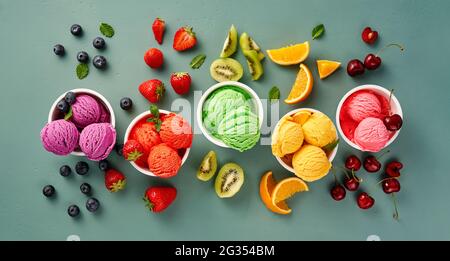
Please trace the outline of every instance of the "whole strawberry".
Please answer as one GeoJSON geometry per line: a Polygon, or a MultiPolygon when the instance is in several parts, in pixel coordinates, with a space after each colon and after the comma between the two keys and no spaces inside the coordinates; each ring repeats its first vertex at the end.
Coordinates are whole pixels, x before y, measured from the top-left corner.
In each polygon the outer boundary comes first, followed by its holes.
{"type": "Polygon", "coordinates": [[[152,30],[154,34],[155,39],[161,46],[163,39],[163,37],[165,29],[165,22],[164,20],[160,18],[156,18],[153,23],[152,26],[152,30]]]}
{"type": "Polygon", "coordinates": [[[192,27],[180,27],[176,32],[174,38],[173,44],[173,48],[177,51],[184,51],[189,49],[195,46],[197,41],[196,36],[192,29],[192,27]]]}
{"type": "Polygon", "coordinates": [[[170,80],[170,82],[174,90],[177,94],[182,95],[188,93],[190,89],[191,83],[191,79],[190,75],[186,72],[179,72],[177,73],[172,73],[170,80]]]}
{"type": "Polygon", "coordinates": [[[146,64],[150,67],[154,69],[160,68],[162,66],[163,62],[163,54],[159,49],[155,48],[149,48],[144,55],[144,60],[146,64]]]}
{"type": "Polygon", "coordinates": [[[156,79],[152,79],[142,83],[139,87],[139,92],[148,100],[153,103],[158,103],[163,96],[165,91],[165,89],[164,85],[160,80],[156,79]]]}
{"type": "Polygon", "coordinates": [[[138,141],[131,139],[124,144],[123,151],[123,155],[126,160],[131,161],[135,161],[137,160],[145,154],[144,148],[143,147],[138,141]]]}
{"type": "Polygon", "coordinates": [[[146,203],[146,206],[153,212],[161,212],[165,210],[175,199],[177,194],[177,190],[173,187],[153,186],[154,187],[149,187],[146,191],[143,199],[146,203]]]}
{"type": "Polygon", "coordinates": [[[111,192],[116,192],[121,190],[125,188],[126,182],[126,178],[122,173],[117,170],[111,168],[105,172],[105,185],[107,189],[111,192]]]}

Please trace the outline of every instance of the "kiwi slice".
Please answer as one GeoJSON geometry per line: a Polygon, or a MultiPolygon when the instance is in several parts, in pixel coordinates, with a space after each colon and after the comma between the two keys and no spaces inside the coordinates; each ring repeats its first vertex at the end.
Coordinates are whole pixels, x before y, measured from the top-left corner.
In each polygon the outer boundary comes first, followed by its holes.
{"type": "Polygon", "coordinates": [[[203,159],[199,168],[197,172],[197,178],[203,181],[207,181],[211,179],[215,174],[217,170],[217,162],[216,153],[213,151],[209,151],[203,159]]]}
{"type": "Polygon", "coordinates": [[[264,71],[261,63],[258,57],[258,54],[256,50],[243,50],[244,56],[246,57],[248,65],[249,70],[253,80],[257,80],[262,76],[264,71]]]}
{"type": "Polygon", "coordinates": [[[214,61],[213,62],[210,67],[210,74],[213,79],[219,82],[228,81],[238,81],[243,75],[243,68],[241,64],[237,61],[235,59],[229,58],[221,58],[214,61]]]}
{"type": "Polygon", "coordinates": [[[237,30],[234,25],[232,25],[225,40],[222,51],[220,55],[221,58],[226,58],[234,54],[237,48],[238,36],[237,30]]]}
{"type": "Polygon", "coordinates": [[[257,43],[245,32],[241,34],[239,42],[240,42],[240,46],[243,51],[248,50],[254,50],[257,52],[257,56],[260,61],[264,59],[265,55],[264,54],[261,50],[257,43]]]}
{"type": "Polygon", "coordinates": [[[220,170],[216,178],[215,183],[215,190],[217,194],[220,198],[228,198],[234,196],[240,189],[244,182],[244,172],[242,168],[238,165],[234,163],[226,163],[220,170]]]}

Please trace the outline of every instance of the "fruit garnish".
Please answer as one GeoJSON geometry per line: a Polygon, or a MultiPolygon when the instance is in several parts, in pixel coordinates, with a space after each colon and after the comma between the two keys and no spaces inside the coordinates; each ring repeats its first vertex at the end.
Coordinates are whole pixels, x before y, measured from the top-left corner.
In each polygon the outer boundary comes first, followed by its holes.
{"type": "Polygon", "coordinates": [[[82,27],[78,24],[73,24],[70,29],[70,31],[74,36],[78,36],[82,35],[83,31],[82,27]]]}
{"type": "Polygon", "coordinates": [[[314,40],[318,38],[322,37],[323,33],[324,35],[325,29],[325,28],[323,24],[321,24],[317,25],[317,26],[313,28],[312,33],[312,39],[314,40]]]}
{"type": "Polygon", "coordinates": [[[125,97],[120,100],[120,106],[123,110],[127,110],[126,111],[131,109],[133,104],[133,103],[130,97],[125,97]]]}
{"type": "Polygon", "coordinates": [[[180,95],[183,95],[189,92],[191,84],[191,78],[188,72],[178,72],[176,73],[172,73],[170,80],[171,85],[176,93],[180,95]]]}
{"type": "Polygon", "coordinates": [[[294,84],[290,92],[290,93],[285,101],[285,103],[290,104],[294,104],[300,102],[304,100],[308,97],[312,90],[313,84],[313,77],[311,73],[311,72],[306,65],[302,64],[301,63],[300,68],[300,69],[298,73],[294,84]]]}
{"type": "Polygon", "coordinates": [[[105,40],[101,37],[97,37],[93,40],[93,44],[94,48],[99,49],[104,49],[106,45],[106,44],[105,40]]]}
{"type": "Polygon", "coordinates": [[[267,53],[270,59],[275,63],[282,65],[287,65],[298,64],[304,61],[309,56],[310,46],[308,40],[306,42],[277,49],[267,50],[267,53]]]}
{"type": "Polygon", "coordinates": [[[347,72],[349,76],[353,77],[355,76],[364,74],[365,70],[364,64],[359,60],[357,59],[352,59],[354,60],[350,60],[347,65],[347,72]]]}
{"type": "Polygon", "coordinates": [[[336,201],[340,201],[344,199],[346,195],[346,192],[344,187],[343,186],[339,184],[335,184],[330,191],[330,194],[332,198],[336,201]]]}
{"type": "Polygon", "coordinates": [[[152,26],[152,30],[156,41],[161,45],[163,40],[163,37],[165,29],[165,22],[164,20],[160,18],[156,18],[153,23],[152,26]]]}
{"type": "Polygon", "coordinates": [[[147,122],[151,122],[155,124],[156,131],[159,132],[161,128],[162,121],[161,121],[158,107],[156,105],[152,104],[151,106],[150,104],[150,109],[151,115],[147,120],[147,122]]]}
{"type": "Polygon", "coordinates": [[[272,196],[273,191],[276,186],[276,182],[274,178],[273,179],[272,171],[267,171],[262,177],[260,183],[260,191],[259,189],[261,199],[262,201],[268,209],[275,213],[281,214],[284,215],[291,213],[291,209],[288,206],[285,201],[281,201],[276,204],[273,204],[271,194],[272,196]]]}
{"type": "Polygon", "coordinates": [[[90,212],[96,212],[99,208],[100,206],[100,202],[95,198],[89,198],[86,202],[86,209],[90,212]]]}
{"type": "Polygon", "coordinates": [[[200,55],[195,56],[190,63],[190,67],[193,69],[199,69],[202,65],[204,62],[206,58],[206,55],[202,54],[198,54],[200,55]]]}
{"type": "Polygon", "coordinates": [[[60,175],[64,177],[69,177],[67,176],[71,175],[72,171],[70,167],[71,166],[65,165],[64,165],[60,167],[59,171],[60,175]]]}
{"type": "Polygon", "coordinates": [[[135,161],[145,154],[144,148],[143,147],[138,141],[131,139],[130,139],[124,144],[123,151],[123,155],[126,160],[131,161],[135,161]]]}
{"type": "Polygon", "coordinates": [[[217,170],[217,160],[216,153],[213,151],[209,151],[205,156],[202,161],[198,169],[197,174],[197,178],[200,180],[205,181],[209,181],[215,174],[217,170]]]}
{"type": "Polygon", "coordinates": [[[400,130],[403,124],[403,121],[401,116],[397,114],[392,114],[394,115],[390,115],[383,118],[383,122],[387,129],[391,131],[395,131],[400,130]]]}
{"type": "Polygon", "coordinates": [[[356,191],[359,187],[360,182],[358,178],[354,177],[345,177],[344,180],[344,185],[347,190],[352,191],[356,191]]]}
{"type": "Polygon", "coordinates": [[[81,51],[77,53],[77,58],[78,62],[83,63],[87,63],[89,59],[89,57],[88,53],[84,51],[81,51]]]}
{"type": "Polygon", "coordinates": [[[362,32],[361,36],[363,41],[368,44],[372,44],[377,40],[378,36],[378,32],[371,29],[371,27],[366,27],[362,32]]]}
{"type": "Polygon", "coordinates": [[[334,149],[339,143],[339,139],[337,139],[328,144],[321,148],[327,153],[327,154],[334,150],[334,149]]]}
{"type": "Polygon", "coordinates": [[[366,56],[364,62],[364,66],[369,70],[374,70],[378,68],[381,65],[382,61],[379,55],[383,52],[386,48],[394,46],[399,48],[402,53],[404,51],[404,47],[402,45],[394,43],[392,43],[382,48],[377,54],[373,54],[371,53],[366,56]]]}
{"type": "Polygon", "coordinates": [[[216,178],[215,183],[215,190],[217,195],[221,198],[227,198],[232,197],[239,191],[242,186],[244,182],[244,170],[238,165],[234,163],[226,163],[220,170],[216,178]]]}
{"type": "Polygon", "coordinates": [[[146,64],[150,67],[154,69],[160,68],[162,66],[164,58],[163,54],[159,49],[155,48],[149,48],[144,55],[144,60],[146,64]]]}
{"type": "Polygon", "coordinates": [[[110,167],[109,161],[106,159],[102,160],[100,160],[98,165],[100,170],[103,171],[107,171],[110,167]]]}
{"type": "Polygon", "coordinates": [[[292,116],[293,121],[298,123],[302,125],[311,117],[312,113],[309,111],[303,110],[298,112],[292,116]]]}
{"type": "Polygon", "coordinates": [[[76,205],[70,205],[68,208],[67,212],[70,217],[75,217],[79,215],[80,211],[79,207],[76,205]]]}
{"type": "Polygon", "coordinates": [[[244,55],[246,58],[250,74],[252,75],[252,80],[257,80],[263,75],[264,71],[262,65],[258,56],[258,52],[255,50],[243,50],[244,55]]]}
{"type": "Polygon", "coordinates": [[[94,67],[96,67],[98,69],[105,69],[107,65],[107,61],[105,57],[100,55],[98,55],[93,58],[93,63],[94,67]]]}
{"type": "Polygon", "coordinates": [[[106,171],[105,176],[105,185],[107,189],[111,192],[117,192],[125,188],[126,184],[126,178],[122,173],[117,170],[113,169],[110,169],[106,171]]]}
{"type": "Polygon", "coordinates": [[[88,65],[84,63],[80,63],[76,68],[76,74],[78,78],[80,80],[85,78],[89,73],[89,69],[88,65]]]}
{"type": "Polygon", "coordinates": [[[192,29],[192,27],[187,27],[187,26],[178,29],[175,34],[173,44],[173,48],[177,51],[184,51],[189,49],[195,46],[196,44],[196,36],[192,29]]]}
{"type": "Polygon", "coordinates": [[[375,201],[372,197],[365,192],[363,192],[359,194],[357,198],[357,202],[358,206],[362,209],[368,209],[372,207],[374,205],[375,201]]]}
{"type": "Polygon", "coordinates": [[[90,184],[86,183],[82,183],[80,186],[80,190],[83,194],[88,195],[92,194],[91,193],[92,188],[90,184]]]}
{"type": "Polygon", "coordinates": [[[65,114],[64,119],[65,120],[67,121],[68,120],[73,116],[72,106],[69,106],[69,111],[65,114]]]}
{"type": "Polygon", "coordinates": [[[273,204],[276,205],[281,202],[291,197],[295,194],[300,192],[309,191],[308,187],[306,183],[300,179],[295,177],[290,177],[292,178],[288,178],[284,179],[277,184],[274,189],[271,195],[273,204]]]}
{"type": "Polygon", "coordinates": [[[340,67],[341,63],[336,61],[324,60],[317,60],[317,66],[319,74],[320,79],[324,79],[331,75],[333,73],[340,67]]]}
{"type": "Polygon", "coordinates": [[[401,162],[397,161],[391,161],[393,162],[389,162],[386,166],[385,171],[388,176],[396,178],[396,177],[400,177],[401,174],[400,171],[403,167],[403,165],[401,162]]]}
{"type": "Polygon", "coordinates": [[[347,168],[349,170],[358,171],[361,167],[361,162],[358,157],[354,155],[349,155],[351,156],[348,156],[345,162],[345,168],[347,168]]]}
{"type": "Polygon", "coordinates": [[[237,48],[237,44],[238,38],[237,40],[238,35],[237,31],[234,25],[232,25],[228,33],[223,46],[220,56],[222,58],[226,58],[234,54],[237,48]]]}
{"type": "Polygon", "coordinates": [[[55,194],[55,190],[54,186],[50,185],[46,185],[46,187],[45,185],[43,189],[42,192],[43,190],[43,195],[46,197],[51,197],[55,194]]]}
{"type": "Polygon", "coordinates": [[[213,62],[210,67],[210,74],[213,79],[219,82],[228,81],[238,81],[243,75],[243,70],[242,66],[237,60],[230,58],[221,58],[214,61],[213,62]]]}
{"type": "Polygon", "coordinates": [[[240,37],[239,42],[240,46],[242,51],[249,51],[253,50],[257,52],[257,56],[259,61],[263,60],[265,56],[261,50],[261,49],[257,43],[245,32],[243,32],[240,37]]]}
{"type": "Polygon", "coordinates": [[[153,187],[149,187],[146,191],[143,199],[145,203],[146,201],[146,206],[150,211],[155,212],[161,212],[165,210],[168,206],[170,206],[175,199],[177,195],[177,191],[176,188],[172,187],[155,186],[153,187]]]}
{"type": "Polygon", "coordinates": [[[278,87],[274,86],[270,89],[270,90],[268,95],[271,102],[274,103],[272,102],[277,102],[279,100],[280,96],[280,91],[278,87]]]}
{"type": "Polygon", "coordinates": [[[99,27],[100,32],[106,37],[110,38],[114,36],[115,32],[112,26],[106,23],[101,23],[99,27]]]}
{"type": "Polygon", "coordinates": [[[373,173],[379,171],[381,167],[381,162],[380,164],[379,159],[391,151],[387,150],[387,151],[381,154],[380,156],[376,157],[372,155],[367,156],[364,160],[363,164],[364,168],[367,172],[373,173]]]}
{"type": "Polygon", "coordinates": [[[75,170],[78,175],[85,175],[87,174],[89,170],[89,166],[86,162],[82,161],[78,161],[80,162],[77,162],[75,166],[75,170]]]}
{"type": "Polygon", "coordinates": [[[156,103],[160,101],[160,100],[163,96],[165,92],[165,88],[163,83],[160,80],[156,79],[152,79],[142,83],[139,87],[139,91],[146,99],[152,103],[156,103]]]}
{"type": "Polygon", "coordinates": [[[64,46],[60,44],[56,44],[53,48],[53,53],[54,51],[55,55],[59,56],[63,56],[65,54],[65,50],[64,46]]]}

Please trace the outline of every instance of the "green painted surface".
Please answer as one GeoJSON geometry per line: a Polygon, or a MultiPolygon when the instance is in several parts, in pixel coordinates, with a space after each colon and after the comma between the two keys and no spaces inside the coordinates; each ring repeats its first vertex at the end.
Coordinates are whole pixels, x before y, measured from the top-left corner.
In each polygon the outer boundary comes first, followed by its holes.
{"type": "MultiPolygon", "coordinates": [[[[1,78],[0,113],[2,124],[0,131],[2,188],[0,192],[0,239],[38,239],[65,240],[69,234],[79,235],[82,240],[120,239],[173,240],[285,240],[342,239],[365,240],[368,235],[376,234],[383,240],[406,239],[450,239],[450,210],[448,206],[450,176],[448,171],[450,78],[447,64],[450,36],[447,32],[450,2],[445,0],[425,1],[361,1],[357,0],[337,1],[219,1],[215,0],[201,1],[68,1],[0,0],[0,66],[1,78]],[[311,42],[312,51],[306,63],[317,77],[315,59],[339,60],[345,64],[351,58],[363,58],[367,52],[375,52],[387,43],[400,42],[407,47],[403,55],[393,49],[383,53],[383,68],[356,79],[349,78],[343,68],[324,82],[317,78],[312,95],[305,103],[296,106],[280,105],[281,113],[303,106],[319,109],[333,118],[340,98],[350,89],[361,84],[372,83],[395,89],[405,115],[405,124],[398,139],[391,147],[390,157],[400,158],[405,165],[401,179],[402,191],[398,195],[401,222],[392,220],[392,205],[389,197],[373,186],[378,177],[360,173],[368,182],[363,187],[373,192],[377,206],[368,211],[358,210],[352,193],[344,201],[337,203],[330,199],[328,190],[333,181],[332,175],[310,185],[310,192],[300,195],[289,202],[294,213],[288,217],[278,216],[267,211],[260,201],[258,194],[259,178],[264,171],[272,169],[278,178],[289,175],[275,160],[268,146],[258,146],[244,153],[216,147],[200,135],[196,135],[189,161],[185,164],[177,177],[169,180],[159,180],[141,175],[113,152],[109,160],[129,177],[128,188],[121,193],[111,194],[104,189],[102,175],[94,163],[88,177],[73,176],[66,180],[58,175],[59,165],[66,164],[73,166],[79,158],[54,156],[44,151],[39,140],[39,132],[46,121],[49,108],[54,99],[69,89],[83,87],[97,90],[109,99],[115,109],[119,142],[132,118],[147,108],[148,104],[137,92],[137,85],[145,79],[160,78],[167,83],[171,71],[189,71],[193,76],[193,90],[205,90],[214,83],[208,72],[209,65],[219,54],[227,31],[231,24],[251,34],[264,50],[311,39],[311,29],[320,22],[325,24],[326,32],[323,38],[311,42]],[[216,150],[221,164],[231,161],[239,163],[246,170],[246,181],[241,191],[233,199],[220,199],[215,195],[212,182],[204,183],[195,179],[195,171],[204,154],[211,149],[216,150]],[[85,50],[93,57],[97,52],[90,43],[98,33],[99,22],[109,22],[116,30],[116,35],[107,41],[108,48],[103,52],[111,66],[104,73],[92,68],[89,76],[81,81],[75,78],[76,52],[85,50]],[[174,205],[161,215],[148,214],[140,197],[149,184],[168,184],[178,187],[179,195],[174,205]],[[169,25],[161,49],[165,55],[165,67],[159,71],[152,71],[144,65],[142,57],[147,48],[157,46],[150,29],[155,16],[163,17],[169,25]],[[180,53],[172,50],[171,44],[175,29],[186,24],[193,26],[200,41],[196,50],[180,53]],[[102,210],[94,216],[84,209],[85,196],[78,191],[83,180],[92,183],[96,197],[101,201],[102,210]],[[365,25],[372,25],[382,35],[375,46],[369,47],[360,40],[360,32],[365,25]],[[188,66],[190,60],[201,52],[208,56],[203,68],[193,71],[188,66]],[[41,193],[41,188],[48,183],[53,184],[59,193],[55,200],[46,200],[41,193]],[[72,202],[82,207],[82,217],[76,221],[67,216],[66,209],[72,202]],[[123,96],[130,96],[135,104],[134,112],[128,113],[121,110],[118,103],[123,96]],[[72,23],[82,24],[86,34],[78,40],[68,32],[72,23]],[[67,55],[61,59],[52,54],[52,45],[60,42],[67,48],[67,55]]],[[[251,82],[247,73],[244,79],[263,99],[274,84],[281,89],[282,97],[286,97],[297,72],[297,67],[282,68],[265,59],[265,73],[261,81],[251,82]]],[[[342,142],[335,163],[341,166],[346,155],[356,152],[342,142]]],[[[161,108],[170,109],[171,101],[179,97],[169,88],[161,108]]],[[[244,56],[239,52],[237,59],[244,63],[244,56]]],[[[195,96],[191,93],[187,98],[192,102],[195,96]]]]}

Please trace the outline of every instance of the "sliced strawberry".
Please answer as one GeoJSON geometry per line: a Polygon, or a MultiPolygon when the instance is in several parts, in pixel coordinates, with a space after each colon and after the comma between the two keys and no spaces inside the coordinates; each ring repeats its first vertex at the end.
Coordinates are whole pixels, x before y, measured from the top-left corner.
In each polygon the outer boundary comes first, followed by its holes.
{"type": "Polygon", "coordinates": [[[163,40],[163,37],[165,29],[165,22],[164,20],[160,18],[156,18],[153,23],[152,26],[152,30],[154,34],[155,40],[160,44],[162,44],[163,40]]]}
{"type": "Polygon", "coordinates": [[[196,36],[192,29],[192,27],[182,27],[177,30],[175,34],[173,44],[173,48],[178,51],[184,51],[189,49],[195,46],[197,41],[196,36]]]}

